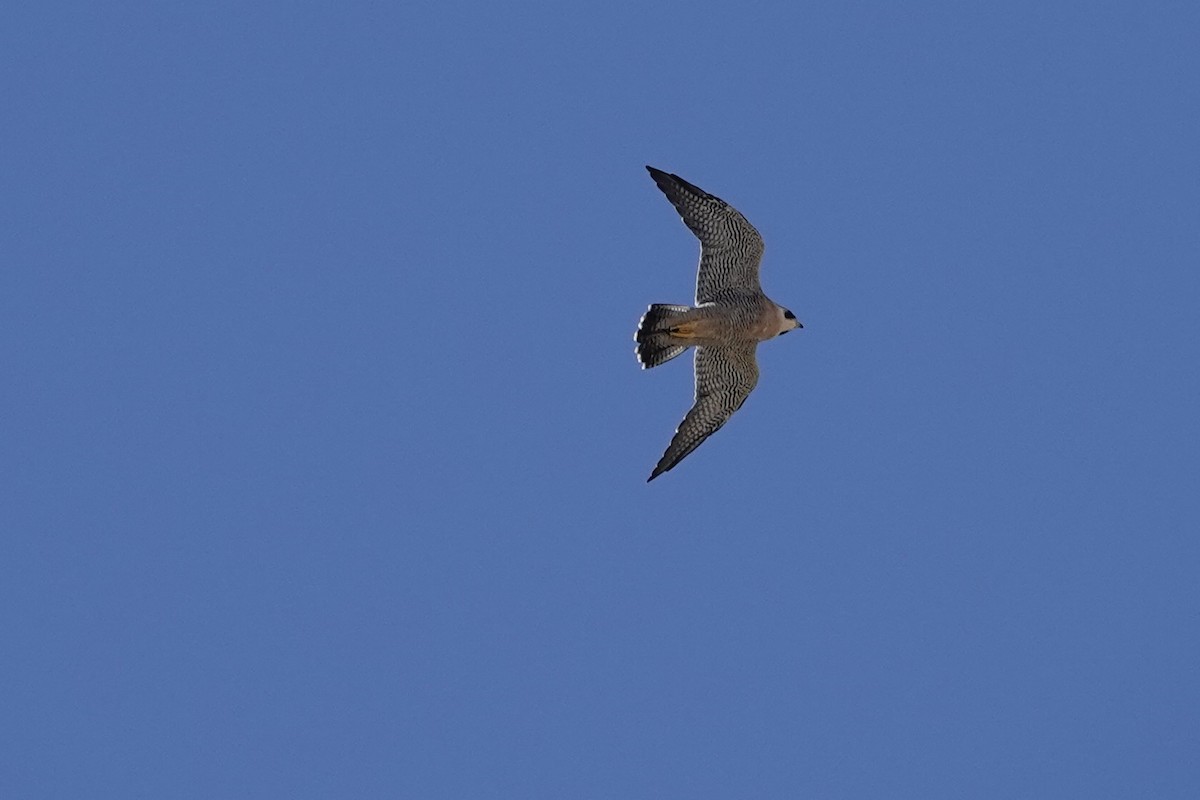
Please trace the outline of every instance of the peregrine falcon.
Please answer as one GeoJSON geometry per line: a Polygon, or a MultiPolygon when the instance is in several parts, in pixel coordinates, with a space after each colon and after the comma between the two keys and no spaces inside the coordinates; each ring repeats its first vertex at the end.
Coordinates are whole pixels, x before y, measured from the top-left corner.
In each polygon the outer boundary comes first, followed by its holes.
{"type": "Polygon", "coordinates": [[[695,400],[647,481],[673,468],[723,425],[741,407],[758,381],[757,344],[802,326],[793,313],[769,300],[760,288],[759,267],[764,247],[759,232],[734,208],[676,175],[646,166],[652,178],[702,244],[694,306],[652,304],[641,320],[635,335],[635,353],[643,369],[659,366],[694,346],[695,400]]]}

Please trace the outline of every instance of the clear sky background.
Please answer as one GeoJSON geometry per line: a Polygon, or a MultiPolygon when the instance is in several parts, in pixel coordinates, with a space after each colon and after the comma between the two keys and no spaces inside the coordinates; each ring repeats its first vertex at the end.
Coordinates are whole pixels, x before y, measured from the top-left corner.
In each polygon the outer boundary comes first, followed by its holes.
{"type": "Polygon", "coordinates": [[[7,798],[1064,798],[1198,798],[1200,788],[1200,8],[1194,2],[498,3],[10,3],[0,33],[0,334],[1,338],[0,795],[7,798]],[[642,166],[673,171],[739,207],[765,236],[764,288],[807,328],[760,347],[761,383],[741,413],[673,472],[644,483],[692,398],[687,360],[640,372],[630,336],[647,303],[690,301],[698,246],[642,166]]]}

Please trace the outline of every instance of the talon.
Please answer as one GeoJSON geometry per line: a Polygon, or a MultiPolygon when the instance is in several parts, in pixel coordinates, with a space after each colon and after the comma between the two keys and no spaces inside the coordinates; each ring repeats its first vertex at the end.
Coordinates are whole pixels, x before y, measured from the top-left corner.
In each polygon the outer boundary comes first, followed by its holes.
{"type": "Polygon", "coordinates": [[[694,323],[686,323],[670,328],[670,334],[678,338],[695,338],[696,334],[694,323]]]}

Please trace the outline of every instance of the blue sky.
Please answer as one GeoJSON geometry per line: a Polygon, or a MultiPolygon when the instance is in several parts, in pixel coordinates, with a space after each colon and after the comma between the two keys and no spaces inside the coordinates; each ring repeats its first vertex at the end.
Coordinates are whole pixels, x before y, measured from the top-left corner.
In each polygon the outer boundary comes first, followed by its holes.
{"type": "Polygon", "coordinates": [[[0,33],[6,123],[0,131],[2,478],[0,794],[9,797],[791,798],[1195,798],[1200,781],[1200,370],[1200,54],[1200,12],[1193,3],[184,4],[17,3],[0,33]],[[807,326],[760,349],[761,383],[741,413],[678,468],[648,486],[644,481],[692,398],[686,362],[640,372],[630,336],[646,304],[691,299],[697,246],[642,166],[671,170],[739,207],[765,236],[764,288],[807,326]]]}

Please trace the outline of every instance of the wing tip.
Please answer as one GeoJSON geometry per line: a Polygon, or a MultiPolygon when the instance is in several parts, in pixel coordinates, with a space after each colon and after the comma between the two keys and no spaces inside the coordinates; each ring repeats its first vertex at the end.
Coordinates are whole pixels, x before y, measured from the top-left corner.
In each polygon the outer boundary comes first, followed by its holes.
{"type": "Polygon", "coordinates": [[[647,484],[658,477],[674,468],[682,459],[681,457],[670,458],[670,447],[658,462],[647,480],[647,484]]]}
{"type": "Polygon", "coordinates": [[[649,165],[645,165],[647,170],[658,187],[665,192],[677,180],[676,176],[649,165]]]}
{"type": "Polygon", "coordinates": [[[723,207],[729,205],[720,198],[702,189],[676,174],[664,171],[649,165],[644,165],[651,176],[662,191],[670,196],[669,188],[677,192],[682,191],[693,195],[699,198],[714,201],[723,207]]]}

